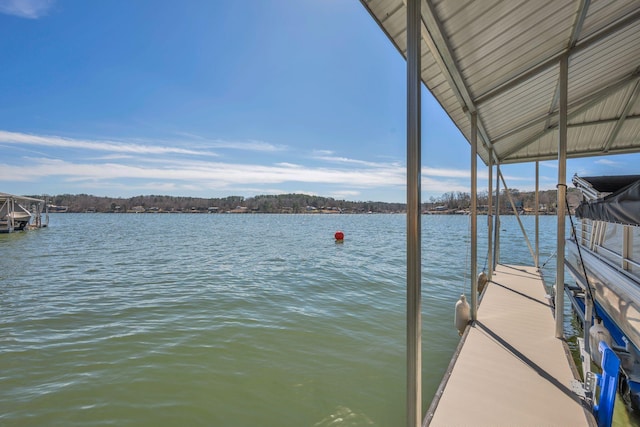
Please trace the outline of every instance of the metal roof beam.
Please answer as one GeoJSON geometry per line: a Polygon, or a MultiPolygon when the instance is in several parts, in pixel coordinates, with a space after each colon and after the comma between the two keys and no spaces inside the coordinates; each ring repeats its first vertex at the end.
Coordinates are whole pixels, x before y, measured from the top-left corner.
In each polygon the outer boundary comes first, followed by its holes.
{"type": "Polygon", "coordinates": [[[505,82],[501,83],[475,98],[475,102],[478,106],[507,91],[527,80],[553,67],[557,66],[561,54],[556,54],[551,58],[536,65],[526,71],[519,73],[515,76],[510,78],[505,82]]]}
{"type": "Polygon", "coordinates": [[[572,33],[568,45],[568,49],[573,48],[576,44],[579,38],[590,4],[590,0],[582,0],[578,8],[576,15],[576,19],[574,23],[572,33]]]}
{"type": "MultiPolygon", "coordinates": [[[[548,59],[537,64],[526,70],[515,75],[503,82],[486,91],[475,98],[475,105],[478,106],[509,90],[527,80],[545,71],[554,66],[556,66],[562,55],[566,55],[567,51],[565,50],[561,52],[558,52],[548,59]]],[[[582,51],[594,45],[603,39],[622,30],[628,26],[640,21],[640,10],[628,15],[624,18],[595,34],[576,44],[568,50],[570,56],[582,51]]]]}
{"type": "Polygon", "coordinates": [[[570,54],[575,54],[593,46],[606,38],[623,30],[628,26],[636,24],[640,19],[640,8],[634,12],[617,21],[588,37],[570,49],[570,54]]]}
{"type": "MultiPolygon", "coordinates": [[[[621,117],[619,118],[615,118],[598,120],[586,122],[572,124],[568,124],[568,127],[572,128],[577,127],[582,127],[598,125],[604,124],[617,123],[623,118],[621,117]]],[[[629,116],[626,116],[626,120],[631,120],[640,119],[640,115],[633,115],[629,116]]]]}
{"type": "Polygon", "coordinates": [[[388,12],[384,18],[380,20],[381,25],[382,24],[387,21],[390,17],[394,16],[397,12],[403,8],[403,3],[401,3],[397,5],[392,11],[388,12]]]}
{"type": "MultiPolygon", "coordinates": [[[[463,109],[471,120],[471,114],[478,111],[474,103],[469,91],[461,74],[459,66],[452,53],[451,47],[439,21],[436,15],[433,4],[430,0],[422,0],[422,15],[423,21],[422,32],[423,38],[432,53],[448,83],[456,95],[463,109]]],[[[482,139],[483,145],[490,155],[493,153],[495,161],[498,162],[491,140],[480,117],[478,117],[478,131],[482,139]]]]}
{"type": "Polygon", "coordinates": [[[635,104],[639,94],[640,94],[640,79],[636,83],[631,95],[628,100],[623,111],[612,132],[602,149],[603,153],[607,153],[610,147],[617,137],[631,109],[635,104]]]}
{"type": "MultiPolygon", "coordinates": [[[[618,122],[620,120],[620,116],[615,118],[611,118],[578,123],[569,123],[568,126],[570,128],[590,126],[603,124],[614,123],[618,122]]],[[[626,116],[626,120],[633,120],[640,119],[640,115],[630,115],[626,116]]],[[[552,124],[544,128],[550,131],[556,128],[558,124],[552,124]]],[[[535,122],[538,124],[545,120],[544,118],[540,118],[535,122]]],[[[527,126],[517,130],[523,130],[532,126],[527,126]]],[[[512,132],[516,134],[516,129],[512,132]]],[[[497,142],[501,141],[494,141],[494,145],[497,142]]],[[[512,134],[510,131],[509,137],[512,134]]]]}
{"type": "MultiPolygon", "coordinates": [[[[572,151],[571,154],[567,154],[567,158],[572,158],[597,157],[607,155],[639,153],[637,147],[625,147],[621,148],[612,149],[607,153],[603,153],[600,148],[596,149],[581,151],[572,151]]],[[[557,161],[558,157],[557,153],[551,153],[537,156],[530,156],[519,158],[503,159],[502,165],[507,164],[528,163],[538,161],[557,161]]]]}
{"type": "MultiPolygon", "coordinates": [[[[396,41],[397,39],[391,35],[380,19],[376,15],[373,10],[368,3],[370,0],[360,0],[360,2],[365,9],[369,14],[374,21],[382,31],[387,37],[391,43],[401,55],[404,58],[406,58],[406,51],[400,48],[396,41]]],[[[388,16],[384,18],[386,19],[388,16]]]]}
{"type": "MultiPolygon", "coordinates": [[[[582,113],[595,105],[614,92],[627,85],[631,82],[638,79],[638,72],[635,72],[634,74],[599,91],[573,103],[568,107],[571,112],[568,116],[568,120],[582,113]]],[[[513,147],[500,155],[503,160],[510,155],[524,148],[543,136],[557,128],[557,123],[545,128],[537,134],[513,147]]],[[[505,139],[517,133],[546,121],[549,115],[545,114],[537,119],[529,121],[525,124],[494,139],[494,145],[498,144],[505,139]]]]}
{"type": "Polygon", "coordinates": [[[429,40],[435,49],[431,52],[437,55],[444,64],[442,70],[453,83],[452,87],[461,100],[462,107],[472,113],[475,111],[475,106],[459,70],[459,65],[453,56],[452,51],[439,20],[436,15],[433,5],[429,0],[422,0],[423,34],[423,38],[426,30],[429,40]]]}
{"type": "Polygon", "coordinates": [[[0,199],[13,199],[21,201],[30,201],[44,203],[44,200],[25,196],[12,195],[12,194],[0,192],[0,199]]]}
{"type": "MultiPolygon", "coordinates": [[[[570,50],[576,44],[583,26],[590,3],[590,0],[582,0],[579,5],[578,9],[576,13],[576,17],[570,37],[567,46],[567,50],[570,50]]],[[[546,121],[545,127],[549,127],[551,122],[552,114],[556,110],[559,97],[560,81],[560,77],[557,82],[555,92],[549,108],[549,115],[546,121]]]]}
{"type": "MultiPolygon", "coordinates": [[[[423,40],[431,52],[433,56],[448,84],[454,92],[462,107],[468,114],[470,119],[470,111],[476,111],[476,108],[471,101],[471,97],[468,90],[465,85],[445,39],[442,35],[442,30],[437,19],[435,17],[431,4],[423,0],[422,10],[423,12],[422,17],[427,17],[427,19],[433,27],[434,33],[439,35],[439,39],[443,41],[440,46],[444,49],[441,50],[423,20],[421,32],[423,40]],[[459,78],[457,84],[451,71],[452,69],[459,78]],[[453,69],[448,67],[453,65],[453,69]]],[[[362,4],[393,44],[402,56],[406,58],[407,52],[398,46],[397,41],[398,37],[405,32],[404,28],[396,34],[391,35],[382,23],[401,9],[396,8],[388,14],[382,20],[378,18],[368,4],[366,0],[360,0],[362,4]]],[[[497,156],[484,125],[480,122],[478,127],[483,146],[489,154],[493,153],[494,161],[498,162],[497,156]]],[[[402,5],[406,8],[407,0],[403,0],[402,5]]]]}

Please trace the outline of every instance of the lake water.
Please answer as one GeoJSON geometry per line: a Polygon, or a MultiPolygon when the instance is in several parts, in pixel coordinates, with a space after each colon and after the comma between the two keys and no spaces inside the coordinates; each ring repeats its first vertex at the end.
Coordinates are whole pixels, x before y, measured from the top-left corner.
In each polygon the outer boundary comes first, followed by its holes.
{"type": "MultiPolygon", "coordinates": [[[[49,228],[0,236],[0,425],[7,426],[368,426],[397,426],[405,424],[405,292],[406,223],[405,215],[299,215],[52,214],[49,228]],[[337,230],[345,231],[345,243],[337,245],[332,237],[337,230]]],[[[462,291],[469,295],[469,216],[423,216],[423,350],[425,411],[460,339],[453,325],[454,304],[462,291]]],[[[514,216],[502,216],[501,262],[533,265],[514,216]]],[[[541,217],[541,264],[554,253],[556,217],[541,217]]],[[[480,271],[486,263],[486,217],[478,217],[480,271]]],[[[552,282],[556,267],[552,259],[543,271],[552,282]]],[[[533,217],[522,218],[533,242],[533,217]]]]}

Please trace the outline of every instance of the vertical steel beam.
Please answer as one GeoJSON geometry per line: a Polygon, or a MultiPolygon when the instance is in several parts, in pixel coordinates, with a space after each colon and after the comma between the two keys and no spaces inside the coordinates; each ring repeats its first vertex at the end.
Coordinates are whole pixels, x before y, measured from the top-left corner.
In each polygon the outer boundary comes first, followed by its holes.
{"type": "Polygon", "coordinates": [[[488,280],[491,280],[493,271],[493,221],[492,215],[493,211],[493,182],[492,184],[493,176],[493,153],[491,153],[489,157],[488,172],[488,202],[487,223],[488,231],[487,256],[488,280]]]}
{"type": "Polygon", "coordinates": [[[421,373],[422,369],[421,328],[421,219],[420,215],[421,193],[421,81],[420,71],[421,13],[420,7],[421,0],[407,0],[407,7],[407,314],[407,427],[421,427],[422,405],[421,373]]]}
{"type": "Polygon", "coordinates": [[[568,55],[563,55],[560,60],[560,92],[559,115],[558,163],[557,207],[557,254],[556,277],[555,314],[555,336],[558,338],[564,338],[564,333],[563,327],[564,321],[564,263],[565,241],[565,230],[566,176],[567,127],[568,99],[568,55]]]}
{"type": "Polygon", "coordinates": [[[471,269],[470,273],[471,283],[471,319],[474,323],[477,318],[478,292],[477,283],[477,204],[477,136],[478,132],[477,119],[477,112],[471,112],[471,251],[471,269]]]}
{"type": "Polygon", "coordinates": [[[536,161],[535,164],[535,258],[535,265],[536,269],[539,269],[539,161],[536,161]]]}
{"type": "Polygon", "coordinates": [[[625,270],[630,270],[630,266],[628,261],[631,257],[633,253],[633,235],[632,231],[631,226],[625,225],[623,227],[623,237],[622,258],[622,262],[621,267],[625,270]]]}
{"type": "Polygon", "coordinates": [[[496,198],[495,205],[496,213],[495,211],[494,230],[494,241],[493,262],[494,264],[493,266],[494,270],[499,261],[500,254],[499,249],[499,239],[500,235],[499,231],[500,227],[500,183],[499,179],[500,173],[500,165],[499,162],[496,166],[496,198]]]}
{"type": "Polygon", "coordinates": [[[13,231],[16,227],[16,215],[15,217],[14,213],[16,210],[16,201],[15,201],[12,196],[11,200],[11,204],[9,207],[9,213],[11,214],[10,229],[9,231],[13,231]]]}

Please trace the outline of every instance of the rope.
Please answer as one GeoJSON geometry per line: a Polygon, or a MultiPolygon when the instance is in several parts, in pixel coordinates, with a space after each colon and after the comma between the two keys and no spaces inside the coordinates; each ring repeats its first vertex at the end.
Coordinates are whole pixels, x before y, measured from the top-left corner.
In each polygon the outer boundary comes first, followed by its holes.
{"type": "MultiPolygon", "coordinates": [[[[579,257],[583,272],[586,283],[587,290],[592,301],[596,301],[595,300],[592,289],[590,284],[581,252],[580,245],[577,240],[577,235],[576,230],[570,211],[568,201],[565,197],[565,201],[571,225],[571,230],[576,241],[576,245],[578,252],[579,257]]],[[[598,314],[597,306],[595,304],[593,305],[595,317],[597,321],[601,321],[601,318],[598,314]]]]}
{"type": "Polygon", "coordinates": [[[555,256],[557,252],[557,248],[552,255],[542,264],[541,268],[544,268],[547,263],[554,257],[555,257],[555,256]]]}

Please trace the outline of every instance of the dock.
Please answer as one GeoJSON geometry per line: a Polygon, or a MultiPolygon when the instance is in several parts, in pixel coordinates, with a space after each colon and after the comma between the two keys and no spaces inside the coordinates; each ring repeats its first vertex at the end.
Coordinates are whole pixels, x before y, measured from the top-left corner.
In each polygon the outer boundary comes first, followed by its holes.
{"type": "Polygon", "coordinates": [[[435,425],[589,425],[589,414],[569,391],[572,375],[564,338],[565,238],[567,234],[567,159],[640,152],[640,139],[628,137],[640,134],[640,120],[628,120],[637,117],[640,92],[638,65],[640,58],[640,2],[632,0],[611,2],[576,1],[514,4],[502,1],[466,2],[423,0],[360,0],[406,63],[407,230],[406,319],[406,413],[407,427],[423,426],[423,373],[430,374],[429,365],[422,365],[422,226],[420,212],[422,204],[423,90],[427,88],[470,144],[470,313],[474,323],[464,335],[456,358],[425,419],[435,425]],[[555,311],[553,316],[535,269],[500,266],[500,218],[503,194],[508,198],[517,219],[518,213],[500,169],[502,165],[535,163],[536,200],[532,205],[536,216],[534,244],[528,240],[522,222],[518,221],[535,266],[539,266],[540,161],[557,160],[555,311]],[[487,266],[496,273],[479,306],[476,282],[478,275],[478,157],[487,168],[487,266]]]}
{"type": "Polygon", "coordinates": [[[452,361],[425,417],[424,426],[472,425],[477,426],[525,425],[536,426],[583,426],[596,425],[590,410],[571,389],[571,382],[578,377],[565,341],[555,338],[553,310],[545,290],[542,278],[535,267],[498,265],[482,297],[475,323],[467,327],[452,361]]]}
{"type": "Polygon", "coordinates": [[[23,196],[18,196],[0,192],[0,233],[10,233],[14,231],[20,231],[28,229],[46,227],[48,224],[48,211],[44,222],[42,218],[42,215],[46,208],[46,204],[44,200],[23,196]]]}

